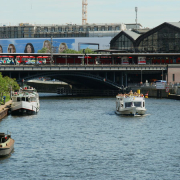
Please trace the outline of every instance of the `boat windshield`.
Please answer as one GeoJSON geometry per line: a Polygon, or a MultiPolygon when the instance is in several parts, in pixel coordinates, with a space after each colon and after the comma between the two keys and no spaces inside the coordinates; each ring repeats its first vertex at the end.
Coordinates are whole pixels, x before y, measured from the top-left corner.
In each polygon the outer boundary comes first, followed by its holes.
{"type": "Polygon", "coordinates": [[[134,106],[139,107],[141,107],[141,102],[134,102],[134,106]]]}
{"type": "Polygon", "coordinates": [[[127,107],[131,107],[132,106],[132,102],[125,102],[125,109],[127,107]]]}

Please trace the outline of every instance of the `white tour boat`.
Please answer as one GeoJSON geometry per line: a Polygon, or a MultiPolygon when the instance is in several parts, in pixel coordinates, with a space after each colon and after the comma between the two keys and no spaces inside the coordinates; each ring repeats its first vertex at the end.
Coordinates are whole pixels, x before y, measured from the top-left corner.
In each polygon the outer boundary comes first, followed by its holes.
{"type": "Polygon", "coordinates": [[[39,99],[39,95],[35,89],[31,87],[27,88],[26,86],[25,88],[19,91],[20,92],[15,92],[12,97],[11,114],[14,115],[21,115],[25,114],[30,115],[35,114],[39,111],[40,107],[39,99]]]}
{"type": "Polygon", "coordinates": [[[133,115],[131,116],[140,115],[144,115],[146,111],[145,106],[145,99],[143,95],[141,94],[135,93],[133,94],[132,92],[128,94],[118,94],[116,97],[116,113],[120,115],[133,115]]]}

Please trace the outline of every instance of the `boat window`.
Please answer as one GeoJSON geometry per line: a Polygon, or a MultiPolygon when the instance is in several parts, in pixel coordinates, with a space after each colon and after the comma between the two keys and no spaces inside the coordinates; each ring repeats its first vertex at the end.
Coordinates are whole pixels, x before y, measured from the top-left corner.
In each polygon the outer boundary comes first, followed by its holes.
{"type": "Polygon", "coordinates": [[[25,97],[22,97],[22,101],[25,101],[25,97]]]}
{"type": "Polygon", "coordinates": [[[17,101],[21,101],[21,98],[19,97],[17,97],[17,101]]]}
{"type": "Polygon", "coordinates": [[[17,98],[16,97],[12,97],[12,101],[15,102],[17,101],[17,98]]]}
{"type": "Polygon", "coordinates": [[[145,102],[143,102],[143,107],[145,107],[145,102]]]}
{"type": "Polygon", "coordinates": [[[28,97],[26,97],[26,101],[28,102],[28,97]]]}
{"type": "Polygon", "coordinates": [[[131,107],[132,106],[132,102],[125,102],[125,109],[127,107],[131,107]]]}
{"type": "Polygon", "coordinates": [[[141,107],[141,102],[134,102],[134,106],[139,107],[141,107]]]}
{"type": "Polygon", "coordinates": [[[36,101],[36,98],[32,97],[31,96],[31,101],[35,101],[34,102],[36,101]]]}

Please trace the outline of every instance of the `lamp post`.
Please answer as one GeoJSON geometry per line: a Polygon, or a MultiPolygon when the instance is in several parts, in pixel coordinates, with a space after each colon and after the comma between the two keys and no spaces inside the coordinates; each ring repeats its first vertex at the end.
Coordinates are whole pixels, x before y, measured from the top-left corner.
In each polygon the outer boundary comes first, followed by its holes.
{"type": "Polygon", "coordinates": [[[140,85],[144,84],[142,82],[142,68],[141,71],[141,80],[140,85]]]}

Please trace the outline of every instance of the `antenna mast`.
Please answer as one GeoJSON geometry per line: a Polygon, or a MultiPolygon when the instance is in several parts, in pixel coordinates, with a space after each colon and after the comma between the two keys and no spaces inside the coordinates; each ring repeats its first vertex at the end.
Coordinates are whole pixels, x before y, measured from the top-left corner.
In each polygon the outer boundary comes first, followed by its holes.
{"type": "Polygon", "coordinates": [[[82,25],[85,25],[87,22],[87,4],[88,6],[87,0],[82,0],[82,25]]]}
{"type": "Polygon", "coordinates": [[[138,7],[135,7],[136,17],[136,21],[135,19],[136,23],[136,31],[138,29],[137,26],[137,15],[138,7]]]}

